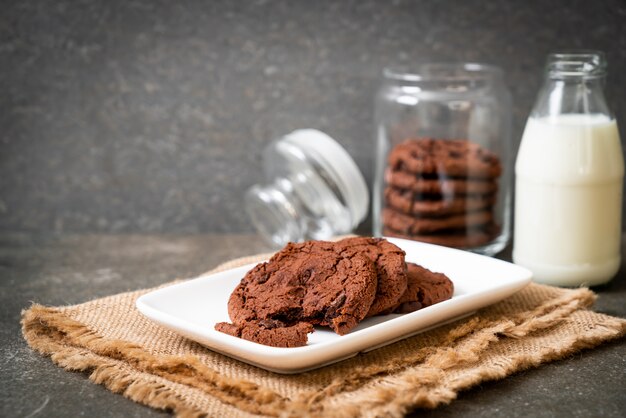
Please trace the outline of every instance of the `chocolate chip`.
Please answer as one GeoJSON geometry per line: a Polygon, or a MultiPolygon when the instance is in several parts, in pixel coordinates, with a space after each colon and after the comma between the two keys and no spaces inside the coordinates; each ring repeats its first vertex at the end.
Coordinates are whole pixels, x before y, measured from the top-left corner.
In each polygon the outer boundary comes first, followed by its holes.
{"type": "Polygon", "coordinates": [[[299,279],[300,279],[300,283],[303,285],[306,285],[311,276],[311,271],[310,269],[306,269],[301,275],[299,279]]]}
{"type": "Polygon", "coordinates": [[[276,328],[283,327],[287,324],[279,320],[273,319],[264,319],[264,320],[257,321],[259,325],[267,329],[272,329],[276,328]]]}
{"type": "Polygon", "coordinates": [[[346,296],[345,291],[342,290],[338,296],[330,303],[327,311],[333,315],[335,315],[338,310],[342,307],[346,300],[346,296]]]}
{"type": "Polygon", "coordinates": [[[304,297],[306,294],[306,290],[302,287],[298,287],[293,289],[293,293],[296,297],[300,298],[304,298],[304,297]]]}
{"type": "Polygon", "coordinates": [[[269,274],[266,274],[261,276],[257,279],[257,283],[259,284],[262,284],[268,281],[270,276],[269,274]]]}

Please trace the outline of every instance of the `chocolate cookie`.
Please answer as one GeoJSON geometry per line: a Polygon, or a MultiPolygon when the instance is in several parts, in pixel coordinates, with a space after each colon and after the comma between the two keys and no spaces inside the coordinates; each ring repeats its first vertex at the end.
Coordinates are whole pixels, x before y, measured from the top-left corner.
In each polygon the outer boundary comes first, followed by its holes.
{"type": "Polygon", "coordinates": [[[425,268],[414,263],[407,263],[408,286],[405,293],[398,302],[398,304],[393,310],[394,313],[409,313],[432,305],[451,298],[454,290],[453,282],[444,274],[433,272],[425,268]]]}
{"type": "Polygon", "coordinates": [[[229,299],[228,310],[231,320],[238,326],[252,322],[268,320],[277,320],[289,325],[304,322],[329,326],[337,333],[342,335],[348,332],[362,320],[368,312],[376,294],[378,276],[376,267],[370,258],[358,252],[343,251],[336,243],[317,241],[310,241],[302,243],[290,243],[275,255],[267,262],[259,264],[247,273],[229,299]]]}
{"type": "Polygon", "coordinates": [[[489,210],[482,210],[437,218],[418,217],[410,216],[389,208],[384,208],[382,212],[382,219],[385,226],[401,233],[412,235],[430,233],[444,230],[475,227],[489,223],[493,221],[493,213],[489,210]]]}
{"type": "Polygon", "coordinates": [[[492,194],[496,192],[498,188],[497,182],[492,179],[470,179],[448,178],[425,178],[419,175],[405,171],[387,169],[385,173],[385,179],[388,184],[400,189],[410,190],[420,194],[446,196],[471,195],[477,194],[482,195],[492,194]]]}
{"type": "Polygon", "coordinates": [[[423,138],[419,139],[410,139],[394,147],[388,155],[388,165],[397,171],[406,171],[419,174],[433,174],[456,177],[477,178],[495,178],[501,174],[502,168],[497,155],[475,143],[467,140],[457,140],[423,138]]]}
{"type": "Polygon", "coordinates": [[[357,254],[361,254],[366,256],[375,263],[378,277],[378,282],[375,299],[372,303],[366,316],[369,317],[382,312],[396,305],[398,300],[404,293],[407,287],[406,264],[404,260],[405,252],[395,245],[386,240],[381,238],[359,237],[342,239],[336,243],[342,254],[351,257],[357,254]]]}
{"type": "Polygon", "coordinates": [[[315,331],[312,324],[305,322],[299,322],[294,325],[289,326],[280,321],[272,320],[264,320],[255,322],[249,322],[242,325],[237,325],[223,322],[216,324],[215,329],[230,335],[266,345],[278,347],[295,347],[307,345],[307,334],[315,331]]]}
{"type": "Polygon", "coordinates": [[[478,195],[456,196],[447,197],[443,196],[437,199],[424,199],[421,195],[410,190],[397,189],[392,187],[387,187],[384,192],[386,204],[390,207],[410,215],[439,216],[444,216],[452,214],[456,214],[483,209],[490,207],[495,203],[495,195],[478,195]]]}
{"type": "Polygon", "coordinates": [[[462,249],[465,248],[472,248],[484,245],[490,242],[498,235],[496,226],[492,224],[487,226],[486,230],[481,229],[471,230],[446,231],[445,233],[431,234],[409,234],[397,231],[387,227],[383,228],[383,233],[385,236],[394,237],[412,240],[449,247],[462,249]]]}

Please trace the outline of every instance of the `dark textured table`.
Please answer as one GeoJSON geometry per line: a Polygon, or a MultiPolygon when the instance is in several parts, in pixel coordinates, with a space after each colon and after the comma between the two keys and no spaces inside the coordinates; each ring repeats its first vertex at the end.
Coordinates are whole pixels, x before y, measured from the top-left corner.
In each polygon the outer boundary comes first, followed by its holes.
{"type": "MultiPolygon", "coordinates": [[[[49,360],[30,350],[21,336],[19,321],[20,311],[34,302],[49,305],[73,304],[124,291],[151,287],[178,277],[191,277],[232,258],[269,250],[258,237],[250,235],[199,235],[187,236],[165,235],[35,235],[7,232],[0,234],[1,353],[0,358],[0,417],[64,416],[133,417],[167,416],[167,414],[137,404],[88,381],[86,374],[67,372],[57,367],[49,360]]],[[[419,411],[419,416],[469,416],[478,417],[506,415],[512,417],[624,417],[626,407],[626,338],[575,355],[570,358],[516,374],[502,381],[487,383],[461,394],[452,404],[430,411],[419,411]]],[[[609,285],[594,289],[600,294],[594,310],[616,316],[626,317],[626,269],[623,265],[619,275],[609,285]]]]}

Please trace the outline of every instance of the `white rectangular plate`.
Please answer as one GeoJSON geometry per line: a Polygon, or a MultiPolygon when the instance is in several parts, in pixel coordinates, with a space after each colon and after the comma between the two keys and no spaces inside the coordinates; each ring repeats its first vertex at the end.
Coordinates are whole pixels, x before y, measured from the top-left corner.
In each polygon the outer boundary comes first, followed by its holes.
{"type": "Polygon", "coordinates": [[[507,262],[467,252],[434,245],[399,239],[388,239],[406,251],[406,261],[417,263],[433,271],[445,273],[454,283],[454,294],[451,299],[411,313],[402,315],[394,314],[369,318],[363,321],[347,335],[339,336],[330,330],[319,327],[312,333],[306,346],[293,348],[281,348],[266,346],[231,336],[214,330],[214,324],[224,321],[229,322],[227,304],[230,294],[253,264],[218,273],[201,277],[153,291],[138,298],[136,305],[140,312],[157,323],[220,353],[271,371],[288,374],[301,372],[324,366],[391,343],[460,317],[510,296],[530,283],[532,275],[530,271],[507,262]]]}

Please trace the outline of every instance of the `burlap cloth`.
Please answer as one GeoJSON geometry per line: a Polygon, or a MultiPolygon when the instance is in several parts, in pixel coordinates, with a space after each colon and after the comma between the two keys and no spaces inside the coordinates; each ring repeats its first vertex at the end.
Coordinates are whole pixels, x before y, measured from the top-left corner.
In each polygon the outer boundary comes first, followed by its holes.
{"type": "MultiPolygon", "coordinates": [[[[472,316],[337,364],[297,375],[280,375],[248,365],[213,352],[196,343],[158,326],[142,316],[135,308],[135,299],[153,289],[124,293],[71,306],[53,307],[34,305],[22,313],[23,333],[29,345],[67,370],[89,372],[91,380],[136,401],[153,407],[171,410],[181,416],[245,417],[258,415],[281,416],[325,416],[342,417],[365,416],[401,416],[416,408],[431,408],[454,399],[459,391],[489,380],[500,379],[515,372],[568,356],[574,352],[626,335],[626,320],[596,313],[587,309],[595,299],[594,293],[585,288],[570,290],[532,284],[512,297],[479,311],[472,316]]],[[[234,260],[217,267],[215,272],[263,259],[267,254],[234,260]]]]}

